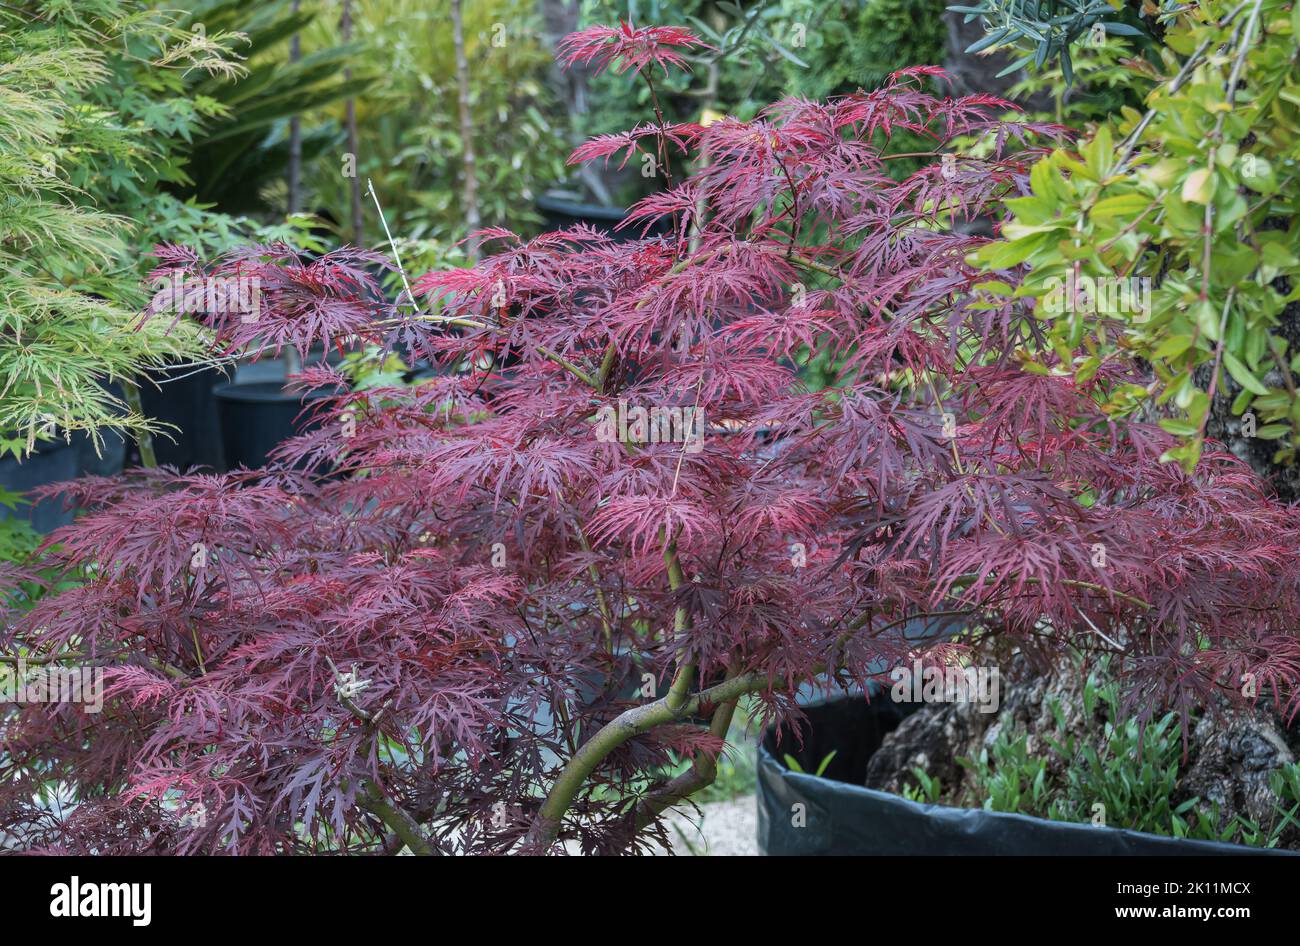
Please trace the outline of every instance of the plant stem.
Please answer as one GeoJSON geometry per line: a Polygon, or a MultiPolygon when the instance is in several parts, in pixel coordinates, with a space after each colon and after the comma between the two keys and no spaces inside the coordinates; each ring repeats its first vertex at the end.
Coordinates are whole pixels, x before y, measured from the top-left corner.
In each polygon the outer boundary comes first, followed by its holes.
{"type": "MultiPolygon", "coordinates": [[[[600,585],[600,575],[594,563],[588,566],[588,573],[593,586],[602,620],[607,649],[612,653],[613,648],[612,639],[612,614],[605,595],[600,585]]],[[[592,548],[581,526],[575,523],[575,529],[581,549],[588,555],[593,555],[592,548]]]]}
{"type": "MultiPolygon", "coordinates": [[[[683,660],[673,680],[666,698],[669,708],[675,711],[685,703],[694,677],[695,664],[691,661],[683,660]]],[[[665,545],[663,556],[667,571],[671,590],[678,591],[686,582],[677,553],[676,542],[674,538],[665,545]]],[[[674,630],[673,641],[675,646],[682,647],[692,627],[692,618],[684,606],[678,606],[674,613],[674,630]]]]}
{"type": "Polygon", "coordinates": [[[452,0],[451,13],[458,94],[458,108],[462,145],[464,214],[470,237],[467,248],[471,264],[477,262],[479,256],[478,237],[474,235],[482,227],[477,195],[476,159],[473,138],[473,126],[470,107],[469,74],[465,45],[462,8],[462,0],[452,0]]]}
{"type": "Polygon", "coordinates": [[[601,728],[569,760],[544,800],[534,827],[535,842],[542,852],[548,851],[557,839],[563,818],[587,779],[612,752],[627,741],[659,725],[677,720],[698,710],[701,705],[727,703],[746,693],[755,692],[771,685],[766,676],[751,672],[738,675],[691,697],[675,710],[668,706],[668,697],[627,710],[601,728]]]}
{"type": "MultiPolygon", "coordinates": [[[[716,780],[718,769],[716,756],[703,750],[695,756],[690,769],[651,792],[639,802],[634,811],[634,824],[637,831],[643,829],[664,811],[696,792],[708,786],[716,780]]],[[[725,739],[731,725],[738,698],[734,698],[721,704],[715,709],[710,725],[710,733],[720,739],[725,739]]]]}
{"type": "MultiPolygon", "coordinates": [[[[157,466],[157,459],[151,432],[147,429],[142,428],[136,432],[137,445],[140,453],[142,467],[152,468],[157,466]]],[[[134,379],[126,379],[123,384],[124,392],[124,398],[130,410],[141,417],[144,416],[139,388],[134,379]]]]}
{"type": "MultiPolygon", "coordinates": [[[[286,212],[291,215],[297,213],[301,208],[301,177],[302,155],[301,118],[300,114],[294,114],[290,120],[289,147],[289,155],[287,175],[287,191],[286,212]]],[[[301,35],[295,32],[290,41],[289,61],[293,65],[301,60],[301,35]]],[[[293,0],[290,11],[296,15],[300,12],[301,0],[293,0]]]]}
{"type": "Polygon", "coordinates": [[[374,814],[402,840],[412,853],[421,856],[434,856],[438,853],[424,836],[418,824],[411,815],[388,800],[376,784],[367,780],[363,785],[363,793],[356,797],[359,805],[374,814]]]}

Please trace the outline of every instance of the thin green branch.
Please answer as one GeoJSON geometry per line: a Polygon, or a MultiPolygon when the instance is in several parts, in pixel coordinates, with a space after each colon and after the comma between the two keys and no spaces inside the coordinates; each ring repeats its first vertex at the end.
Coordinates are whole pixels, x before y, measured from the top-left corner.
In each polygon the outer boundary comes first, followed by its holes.
{"type": "Polygon", "coordinates": [[[589,777],[612,752],[631,739],[659,725],[676,721],[697,711],[703,705],[725,703],[747,693],[756,692],[770,686],[768,676],[756,673],[743,673],[689,697],[676,709],[669,707],[668,697],[626,710],[595,733],[568,761],[548,793],[538,814],[534,829],[534,841],[542,851],[549,850],[558,837],[563,818],[589,777]]]}
{"type": "Polygon", "coordinates": [[[362,786],[363,790],[357,797],[358,805],[376,815],[416,856],[436,856],[438,853],[424,836],[418,824],[410,814],[390,801],[376,784],[367,780],[362,786]]]}

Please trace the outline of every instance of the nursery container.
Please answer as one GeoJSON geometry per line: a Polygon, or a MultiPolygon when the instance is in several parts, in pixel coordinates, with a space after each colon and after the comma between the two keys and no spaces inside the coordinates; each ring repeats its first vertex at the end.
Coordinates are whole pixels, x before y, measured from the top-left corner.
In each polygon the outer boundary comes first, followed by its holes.
{"type": "Polygon", "coordinates": [[[278,445],[315,425],[309,402],[329,395],[325,391],[287,392],[279,380],[220,384],[214,389],[219,415],[222,448],[227,470],[245,466],[253,470],[267,465],[269,455],[278,445]]]}
{"type": "MultiPolygon", "coordinates": [[[[123,472],[130,444],[130,435],[106,426],[94,431],[79,430],[71,434],[72,441],[77,447],[80,459],[78,475],[99,476],[113,476],[123,472]]],[[[124,389],[119,381],[102,381],[102,387],[119,403],[124,402],[124,389]]]]}
{"type": "MultiPolygon", "coordinates": [[[[8,454],[0,462],[0,487],[9,492],[24,493],[37,487],[74,479],[81,473],[81,456],[77,442],[59,440],[37,444],[34,451],[20,461],[8,454]]],[[[0,519],[13,515],[28,520],[37,532],[46,533],[73,521],[73,511],[64,509],[62,498],[52,497],[33,503],[20,503],[15,511],[0,506],[0,519]]]]}
{"type": "MultiPolygon", "coordinates": [[[[617,228],[629,212],[629,208],[605,206],[572,200],[548,191],[537,198],[536,205],[543,218],[547,230],[557,230],[585,224],[605,233],[618,242],[630,242],[640,238],[646,222],[638,222],[621,229],[617,228]]],[[[665,218],[654,222],[648,232],[648,237],[668,233],[671,227],[669,219],[665,218]]]]}
{"type": "Polygon", "coordinates": [[[79,471],[82,475],[101,476],[111,476],[121,473],[124,469],[128,445],[125,436],[117,430],[104,429],[99,431],[100,441],[97,447],[91,434],[85,431],[74,433],[73,440],[79,452],[79,471]]]}
{"type": "Polygon", "coordinates": [[[223,468],[217,406],[213,393],[216,385],[224,379],[222,373],[215,368],[176,367],[152,376],[150,381],[142,382],[140,386],[142,408],[145,415],[168,426],[151,438],[158,464],[174,466],[183,471],[196,466],[218,471],[223,468]]]}
{"type": "Polygon", "coordinates": [[[878,695],[869,702],[860,695],[807,704],[802,746],[788,731],[781,739],[769,728],[757,751],[758,842],[761,853],[772,855],[1287,855],[1295,853],[1223,843],[1178,839],[1122,829],[1045,820],[1036,817],[913,802],[893,794],[863,787],[868,760],[888,733],[919,704],[899,704],[878,695]],[[836,753],[822,777],[791,771],[780,761],[788,752],[809,773],[834,749],[836,753]]]}

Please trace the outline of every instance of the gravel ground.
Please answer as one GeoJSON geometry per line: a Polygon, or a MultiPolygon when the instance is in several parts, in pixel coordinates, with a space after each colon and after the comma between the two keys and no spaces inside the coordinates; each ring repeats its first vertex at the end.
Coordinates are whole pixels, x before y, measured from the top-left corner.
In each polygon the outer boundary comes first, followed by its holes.
{"type": "Polygon", "coordinates": [[[662,853],[678,856],[757,856],[757,816],[756,801],[754,795],[746,795],[732,800],[701,805],[698,810],[684,809],[669,815],[668,820],[674,840],[673,849],[662,853]]]}

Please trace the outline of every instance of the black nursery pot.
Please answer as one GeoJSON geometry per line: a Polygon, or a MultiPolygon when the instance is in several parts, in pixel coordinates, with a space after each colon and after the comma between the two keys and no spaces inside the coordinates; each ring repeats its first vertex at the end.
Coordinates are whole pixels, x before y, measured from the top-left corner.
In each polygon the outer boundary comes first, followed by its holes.
{"type": "MultiPolygon", "coordinates": [[[[34,452],[20,462],[9,454],[0,460],[0,488],[17,493],[25,493],[39,486],[73,480],[81,474],[81,454],[77,441],[70,443],[60,440],[37,444],[34,452]]],[[[0,506],[0,520],[12,516],[28,520],[36,531],[46,533],[72,522],[74,517],[73,510],[65,510],[63,500],[57,496],[34,503],[27,502],[19,503],[16,511],[0,506]]]]}
{"type": "Polygon", "coordinates": [[[235,469],[241,465],[256,470],[267,464],[269,455],[279,444],[318,425],[311,415],[311,401],[327,396],[329,392],[286,392],[279,380],[220,384],[213,391],[217,403],[221,435],[221,444],[227,469],[235,469]]]}
{"type": "Polygon", "coordinates": [[[118,431],[105,429],[99,432],[99,442],[97,446],[94,437],[88,432],[78,432],[73,438],[79,453],[79,469],[81,474],[96,476],[114,476],[124,471],[128,446],[125,437],[118,431]]]}
{"type": "Polygon", "coordinates": [[[155,379],[157,383],[141,383],[141,407],[146,416],[170,426],[152,438],[158,464],[174,466],[183,471],[195,466],[218,470],[223,468],[217,406],[214,397],[214,388],[224,377],[218,369],[185,367],[166,370],[155,379]]]}
{"type": "MultiPolygon", "coordinates": [[[[645,222],[637,223],[620,229],[619,226],[629,212],[629,208],[605,206],[571,201],[550,193],[544,193],[536,199],[536,207],[543,217],[547,230],[565,229],[580,224],[585,224],[605,233],[617,242],[630,242],[640,238],[645,222]]],[[[662,235],[671,231],[670,221],[666,218],[653,222],[646,236],[662,235]]]]}
{"type": "Polygon", "coordinates": [[[806,705],[807,722],[802,747],[788,732],[782,740],[769,728],[757,751],[758,848],[766,855],[1078,855],[1106,856],[1141,855],[1287,855],[1295,853],[1222,843],[1179,839],[1114,828],[1052,821],[1029,816],[911,802],[897,795],[863,787],[869,758],[912,708],[877,696],[869,703],[861,695],[806,705]],[[788,752],[808,772],[813,772],[831,750],[837,751],[822,777],[791,771],[780,761],[788,752]]]}

